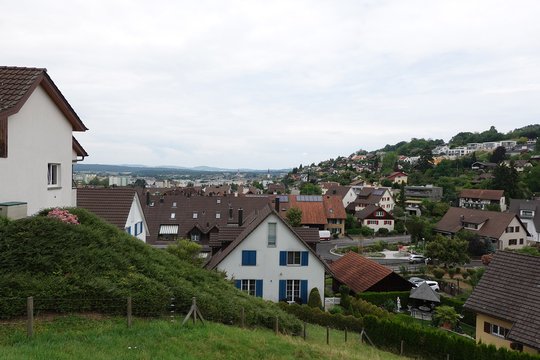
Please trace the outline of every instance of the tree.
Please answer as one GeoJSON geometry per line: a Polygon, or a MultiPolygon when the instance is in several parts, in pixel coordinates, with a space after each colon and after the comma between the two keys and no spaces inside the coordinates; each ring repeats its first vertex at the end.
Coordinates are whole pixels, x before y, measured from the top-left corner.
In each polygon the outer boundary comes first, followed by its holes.
{"type": "Polygon", "coordinates": [[[264,190],[263,184],[258,181],[257,182],[256,180],[252,182],[252,186],[260,190],[264,190]]]}
{"type": "Polygon", "coordinates": [[[311,182],[306,182],[301,185],[300,190],[300,194],[305,195],[322,195],[322,190],[318,185],[310,183],[311,182]]]}
{"type": "Polygon", "coordinates": [[[287,210],[286,215],[286,219],[290,226],[295,227],[300,227],[302,223],[302,210],[297,207],[292,207],[287,210]]]}
{"type": "Polygon", "coordinates": [[[431,226],[427,219],[415,216],[413,216],[405,221],[405,226],[410,235],[413,241],[419,241],[423,238],[429,238],[431,235],[431,226]]]}
{"type": "Polygon", "coordinates": [[[416,165],[416,168],[421,171],[425,171],[429,169],[433,168],[433,155],[432,150],[428,147],[427,147],[421,151],[419,160],[418,161],[416,165]]]}
{"type": "Polygon", "coordinates": [[[406,203],[405,187],[405,183],[402,182],[399,186],[400,186],[400,190],[397,197],[396,202],[396,206],[398,206],[402,208],[403,209],[405,209],[406,203]]]}
{"type": "Polygon", "coordinates": [[[139,178],[133,183],[134,187],[138,187],[145,188],[147,184],[147,183],[145,179],[141,179],[139,178]]]}
{"type": "Polygon", "coordinates": [[[438,234],[436,234],[435,239],[427,243],[425,255],[433,259],[437,259],[447,267],[450,265],[461,265],[470,261],[470,260],[467,254],[468,244],[466,240],[459,239],[458,237],[452,239],[452,238],[438,234]]]}
{"type": "Polygon", "coordinates": [[[307,304],[309,307],[322,309],[322,303],[320,293],[318,289],[319,288],[314,287],[310,292],[307,304]]]}
{"type": "MultiPolygon", "coordinates": [[[[525,181],[530,191],[535,192],[540,192],[540,166],[537,165],[530,169],[530,170],[526,176],[525,177],[525,181]]],[[[536,142],[540,144],[540,141],[536,142]]]]}
{"type": "Polygon", "coordinates": [[[461,230],[456,234],[456,238],[466,241],[468,244],[468,253],[474,256],[479,256],[490,253],[494,253],[495,249],[491,241],[487,239],[480,237],[477,233],[467,230],[461,230]]]}
{"type": "Polygon", "coordinates": [[[460,316],[452,306],[443,305],[437,307],[433,315],[433,319],[436,325],[445,327],[451,329],[458,323],[460,316]]]}
{"type": "Polygon", "coordinates": [[[499,146],[494,150],[490,157],[490,162],[497,163],[497,164],[501,162],[505,159],[506,153],[506,148],[502,146],[499,146]]]}
{"type": "Polygon", "coordinates": [[[166,251],[174,255],[180,259],[184,261],[192,264],[197,266],[201,266],[204,260],[199,256],[202,246],[196,243],[186,239],[179,239],[173,244],[169,245],[166,249],[166,251]]]}
{"type": "Polygon", "coordinates": [[[507,202],[509,198],[522,198],[522,192],[519,185],[519,175],[517,171],[514,166],[512,161],[509,166],[502,164],[497,165],[493,172],[494,177],[491,183],[491,189],[504,190],[507,202]]]}

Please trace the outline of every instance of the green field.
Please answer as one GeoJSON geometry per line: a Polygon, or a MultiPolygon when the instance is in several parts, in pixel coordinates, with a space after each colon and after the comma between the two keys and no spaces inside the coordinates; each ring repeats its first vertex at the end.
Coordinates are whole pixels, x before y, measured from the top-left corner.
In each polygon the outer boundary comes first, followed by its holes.
{"type": "Polygon", "coordinates": [[[334,330],[330,331],[330,345],[326,345],[326,329],[318,326],[308,325],[306,342],[301,337],[277,336],[271,331],[264,329],[243,330],[239,328],[215,323],[180,326],[180,321],[134,319],[133,328],[127,328],[125,318],[84,318],[76,316],[59,317],[53,321],[37,321],[35,327],[35,335],[31,340],[26,337],[24,324],[14,325],[0,325],[0,359],[179,359],[376,359],[405,359],[398,356],[380,351],[359,343],[357,334],[348,334],[348,342],[344,343],[344,333],[334,330]]]}

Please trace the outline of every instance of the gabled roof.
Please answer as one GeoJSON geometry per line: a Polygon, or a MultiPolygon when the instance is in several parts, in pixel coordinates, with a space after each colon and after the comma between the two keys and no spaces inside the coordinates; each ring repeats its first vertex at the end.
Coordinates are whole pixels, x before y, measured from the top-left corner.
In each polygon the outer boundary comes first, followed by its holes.
{"type": "Polygon", "coordinates": [[[515,213],[519,216],[521,210],[525,210],[534,211],[533,222],[538,233],[540,230],[540,200],[510,199],[510,204],[509,211],[515,213]]]}
{"type": "Polygon", "coordinates": [[[475,312],[511,322],[513,326],[507,336],[509,340],[516,341],[536,349],[540,349],[540,301],[540,257],[533,256],[507,251],[499,251],[494,256],[481,280],[465,303],[464,307],[475,312]]]}
{"type": "Polygon", "coordinates": [[[323,198],[323,203],[326,214],[326,219],[345,219],[347,216],[345,209],[343,205],[342,198],[339,196],[334,196],[324,195],[323,198]]]}
{"type": "Polygon", "coordinates": [[[84,188],[77,188],[77,206],[84,208],[123,230],[126,224],[130,210],[136,194],[135,189],[131,188],[108,188],[104,189],[84,188]]]}
{"type": "Polygon", "coordinates": [[[244,228],[229,246],[215,254],[205,266],[207,269],[215,269],[218,264],[224,259],[244,240],[261,224],[263,223],[266,218],[273,214],[277,216],[282,222],[292,233],[314,256],[316,258],[321,262],[327,271],[330,271],[327,265],[315,252],[307,243],[298,232],[287,224],[272,207],[269,203],[267,206],[260,210],[250,223],[246,223],[244,228]]]}
{"type": "Polygon", "coordinates": [[[330,266],[335,278],[340,282],[347,285],[352,290],[356,293],[360,293],[369,289],[387,277],[393,274],[392,270],[376,262],[366,258],[354,252],[349,252],[334,262],[330,266]]]}
{"type": "Polygon", "coordinates": [[[393,216],[392,216],[385,210],[381,207],[377,205],[368,205],[368,206],[361,210],[355,213],[354,217],[361,220],[374,218],[372,219],[393,219],[393,216]],[[378,217],[377,217],[373,214],[377,211],[383,211],[385,214],[384,218],[378,217]]]}
{"type": "Polygon", "coordinates": [[[0,117],[16,114],[20,110],[37,86],[42,86],[52,100],[70,123],[74,131],[84,131],[88,130],[76,113],[49,76],[46,69],[42,68],[10,67],[6,66],[0,66],[0,117]]]}
{"type": "Polygon", "coordinates": [[[396,178],[397,177],[401,176],[401,177],[405,176],[409,176],[407,174],[401,171],[397,171],[399,172],[393,172],[385,178],[391,180],[396,178]]]}
{"type": "Polygon", "coordinates": [[[487,211],[472,209],[451,207],[439,222],[435,225],[434,230],[438,232],[449,233],[453,234],[456,233],[464,228],[464,223],[479,224],[483,223],[482,227],[478,230],[473,231],[481,236],[495,239],[499,239],[514,218],[518,220],[523,228],[525,227],[519,218],[515,213],[506,213],[491,211],[487,211]]]}
{"type": "Polygon", "coordinates": [[[461,198],[472,198],[486,200],[492,200],[499,201],[504,195],[504,190],[497,190],[477,189],[462,189],[459,196],[461,198]]]}
{"type": "Polygon", "coordinates": [[[335,195],[339,196],[343,199],[347,194],[350,191],[351,187],[347,186],[342,186],[338,184],[336,185],[331,185],[326,188],[327,190],[325,194],[326,195],[335,195]]]}
{"type": "Polygon", "coordinates": [[[427,282],[422,282],[418,287],[414,288],[411,289],[411,292],[409,298],[434,302],[440,302],[440,295],[427,284],[427,282]]]}
{"type": "Polygon", "coordinates": [[[72,143],[73,149],[77,155],[77,156],[86,157],[88,156],[88,153],[86,151],[75,138],[76,137],[72,137],[72,143]]]}

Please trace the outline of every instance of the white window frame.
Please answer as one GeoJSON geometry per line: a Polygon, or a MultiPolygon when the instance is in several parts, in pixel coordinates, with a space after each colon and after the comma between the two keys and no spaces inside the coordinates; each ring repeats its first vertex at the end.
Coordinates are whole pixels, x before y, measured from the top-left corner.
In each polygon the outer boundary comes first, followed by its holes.
{"type": "Polygon", "coordinates": [[[241,290],[247,293],[252,296],[256,296],[256,280],[254,279],[245,279],[241,280],[241,290]]]}
{"type": "Polygon", "coordinates": [[[301,284],[301,280],[286,280],[286,293],[285,293],[287,301],[295,301],[296,298],[300,298],[301,292],[301,288],[300,290],[301,284]]]}
{"type": "Polygon", "coordinates": [[[268,225],[267,247],[276,247],[277,239],[277,223],[273,222],[269,222],[268,225]]]}
{"type": "Polygon", "coordinates": [[[301,251],[287,251],[287,266],[301,266],[301,251]]]}
{"type": "Polygon", "coordinates": [[[48,163],[47,176],[47,183],[49,188],[57,188],[61,186],[61,164],[59,163],[48,163]]]}

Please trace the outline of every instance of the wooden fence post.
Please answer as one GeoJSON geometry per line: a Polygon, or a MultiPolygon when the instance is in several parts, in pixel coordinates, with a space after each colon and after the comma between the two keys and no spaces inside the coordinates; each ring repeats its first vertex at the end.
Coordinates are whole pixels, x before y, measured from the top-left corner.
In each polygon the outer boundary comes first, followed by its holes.
{"type": "Polygon", "coordinates": [[[328,346],[329,344],[329,328],[327,325],[326,330],[327,330],[326,333],[326,342],[328,346]]]}
{"type": "Polygon", "coordinates": [[[34,332],[33,330],[34,318],[34,306],[33,297],[28,297],[27,300],[27,335],[28,337],[32,337],[34,332]]]}
{"type": "Polygon", "coordinates": [[[241,307],[241,327],[244,328],[245,326],[245,311],[244,307],[241,307]]]}
{"type": "Polygon", "coordinates": [[[279,333],[279,319],[276,315],[275,322],[275,334],[278,335],[279,333]]]}
{"type": "Polygon", "coordinates": [[[347,332],[347,328],[345,328],[345,342],[347,342],[348,333],[347,332]]]}
{"type": "Polygon", "coordinates": [[[129,297],[127,299],[127,324],[128,328],[131,328],[132,326],[132,299],[133,298],[129,297]]]}
{"type": "Polygon", "coordinates": [[[303,339],[306,340],[306,326],[307,326],[305,321],[304,320],[303,327],[303,339]]]}
{"type": "Polygon", "coordinates": [[[401,340],[400,347],[400,354],[402,357],[404,350],[404,340],[401,340]]]}

